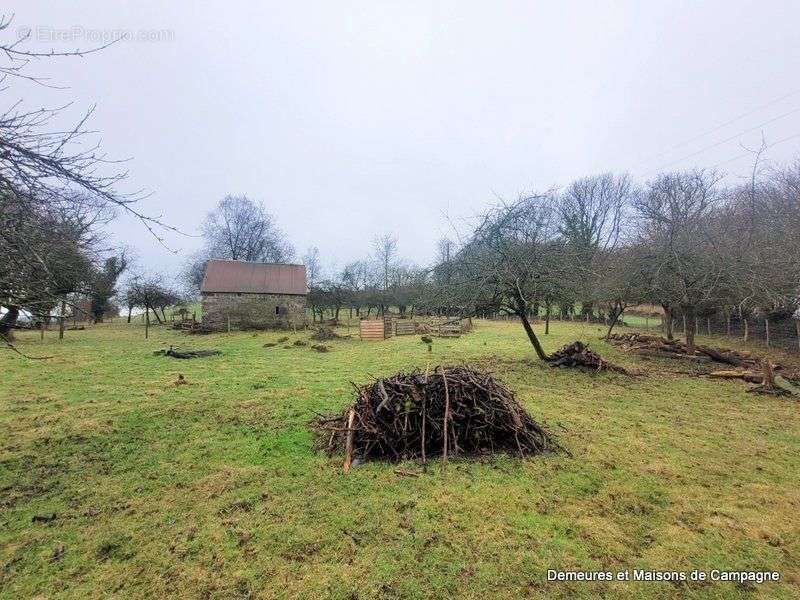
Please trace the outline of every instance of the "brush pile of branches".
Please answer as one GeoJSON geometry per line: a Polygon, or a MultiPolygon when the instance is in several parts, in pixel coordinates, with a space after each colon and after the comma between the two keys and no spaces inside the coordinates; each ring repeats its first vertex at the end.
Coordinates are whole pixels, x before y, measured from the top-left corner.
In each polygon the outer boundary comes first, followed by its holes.
{"type": "Polygon", "coordinates": [[[310,339],[317,341],[326,341],[338,339],[344,339],[345,336],[342,336],[336,333],[333,329],[329,327],[322,326],[317,328],[315,332],[310,339]]]}
{"type": "Polygon", "coordinates": [[[544,428],[533,420],[515,399],[513,393],[486,373],[465,366],[459,367],[436,368],[432,373],[415,371],[377,380],[370,384],[356,387],[356,402],[341,415],[320,418],[316,425],[327,438],[328,451],[343,450],[345,455],[344,471],[348,471],[353,458],[387,460],[419,459],[425,462],[429,456],[441,456],[444,465],[448,456],[503,452],[524,456],[545,453],[558,447],[544,428]]]}
{"type": "Polygon", "coordinates": [[[166,350],[159,350],[154,352],[154,355],[159,356],[166,356],[179,359],[188,359],[201,358],[220,355],[223,354],[217,350],[180,350],[171,346],[166,350]]]}
{"type": "Polygon", "coordinates": [[[626,374],[630,374],[625,368],[606,361],[598,354],[589,349],[582,341],[575,341],[564,346],[550,355],[548,361],[552,367],[573,367],[582,368],[595,371],[602,371],[606,370],[626,374]]]}
{"type": "Polygon", "coordinates": [[[197,321],[190,321],[176,321],[172,326],[173,329],[181,331],[191,335],[204,335],[212,333],[214,332],[209,326],[197,321]]]}
{"type": "MultiPolygon", "coordinates": [[[[696,344],[693,353],[684,342],[675,339],[669,340],[663,337],[636,333],[627,333],[625,334],[614,334],[609,337],[609,341],[625,350],[641,355],[662,358],[675,358],[707,362],[717,362],[745,369],[752,370],[760,369],[764,359],[747,352],[724,348],[717,348],[696,344]]],[[[779,364],[774,367],[780,369],[779,364]]]]}

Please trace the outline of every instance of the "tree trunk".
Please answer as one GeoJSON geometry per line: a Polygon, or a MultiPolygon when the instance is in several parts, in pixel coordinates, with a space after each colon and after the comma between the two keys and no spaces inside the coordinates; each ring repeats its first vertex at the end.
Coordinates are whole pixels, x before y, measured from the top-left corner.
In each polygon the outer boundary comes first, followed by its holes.
{"type": "Polygon", "coordinates": [[[149,307],[145,306],[145,338],[148,339],[149,335],[149,327],[150,323],[149,314],[149,307]]]}
{"type": "Polygon", "coordinates": [[[695,336],[697,320],[694,314],[694,309],[693,307],[686,310],[684,314],[685,340],[690,354],[693,354],[695,349],[695,336]]]}
{"type": "Polygon", "coordinates": [[[605,339],[608,340],[616,323],[618,322],[619,318],[623,311],[622,304],[621,302],[617,301],[612,309],[612,315],[610,323],[605,339]]]}
{"type": "Polygon", "coordinates": [[[662,308],[664,311],[663,319],[664,327],[664,333],[668,340],[673,340],[673,317],[672,312],[670,308],[662,304],[662,308]]]}
{"type": "Polygon", "coordinates": [[[546,306],[545,323],[545,334],[549,336],[550,321],[551,311],[551,307],[548,303],[546,306]]]}
{"type": "Polygon", "coordinates": [[[12,333],[17,321],[19,314],[19,307],[11,305],[12,306],[6,305],[7,312],[0,317],[0,334],[6,339],[10,341],[13,337],[12,333]]]}
{"type": "Polygon", "coordinates": [[[769,348],[770,344],[770,336],[769,319],[765,317],[765,332],[766,344],[769,348]]]}
{"type": "Polygon", "coordinates": [[[748,322],[746,318],[744,318],[743,321],[744,326],[743,337],[743,342],[747,342],[749,338],[749,327],[748,322]]]}
{"type": "Polygon", "coordinates": [[[130,324],[131,322],[132,308],[134,307],[130,306],[128,308],[127,323],[130,324]]]}
{"type": "Polygon", "coordinates": [[[762,384],[765,389],[771,390],[775,390],[775,380],[772,362],[767,358],[762,359],[762,363],[763,379],[762,384]]]}
{"type": "Polygon", "coordinates": [[[546,361],[550,359],[544,351],[532,327],[524,310],[520,310],[517,314],[522,322],[523,326],[534,349],[539,359],[546,361]]]}
{"type": "Polygon", "coordinates": [[[62,300],[59,321],[59,340],[63,340],[64,336],[64,326],[66,307],[65,302],[66,301],[62,300]]]}

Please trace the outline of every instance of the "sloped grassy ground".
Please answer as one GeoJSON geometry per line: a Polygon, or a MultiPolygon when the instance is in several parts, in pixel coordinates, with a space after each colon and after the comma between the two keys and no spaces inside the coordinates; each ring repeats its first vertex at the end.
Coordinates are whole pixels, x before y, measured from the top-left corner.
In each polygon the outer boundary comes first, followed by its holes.
{"type": "Polygon", "coordinates": [[[800,428],[797,401],[746,394],[742,383],[712,381],[689,374],[663,374],[657,362],[642,363],[597,341],[598,327],[557,322],[544,342],[548,351],[579,337],[608,358],[648,372],[639,378],[551,369],[535,361],[519,324],[479,322],[474,332],[459,339],[436,339],[431,354],[416,336],[378,342],[336,341],[327,355],[305,348],[261,347],[280,333],[236,333],[192,338],[160,328],[145,342],[141,326],[106,325],[39,342],[36,334],[21,333],[20,347],[30,354],[54,354],[49,361],[27,361],[3,350],[0,359],[0,597],[362,598],[787,598],[800,596],[800,428]],[[314,451],[308,424],[314,413],[338,412],[352,400],[350,383],[412,367],[473,361],[505,380],[536,419],[545,422],[571,453],[524,460],[500,457],[478,461],[454,460],[444,476],[435,464],[419,478],[398,476],[393,465],[369,464],[342,475],[340,459],[314,451]],[[764,585],[640,583],[547,583],[546,569],[771,569],[782,573],[782,583],[764,585]],[[222,356],[186,362],[152,355],[152,351],[169,345],[223,350],[222,356]],[[53,522],[32,524],[32,516],[56,513],[53,522]],[[189,384],[174,384],[180,372],[189,384]]]}

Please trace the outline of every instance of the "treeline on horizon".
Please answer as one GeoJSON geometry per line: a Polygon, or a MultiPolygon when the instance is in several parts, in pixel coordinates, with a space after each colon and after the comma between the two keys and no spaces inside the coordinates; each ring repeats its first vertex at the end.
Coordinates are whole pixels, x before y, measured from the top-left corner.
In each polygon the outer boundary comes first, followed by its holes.
{"type": "Polygon", "coordinates": [[[432,313],[456,316],[511,314],[529,322],[532,317],[554,314],[604,320],[612,325],[628,306],[646,303],[662,307],[666,324],[685,316],[687,341],[693,343],[696,318],[716,314],[786,318],[797,312],[800,300],[800,161],[781,169],[755,170],[752,179],[737,186],[723,186],[719,172],[697,169],[661,174],[639,186],[626,175],[605,174],[577,179],[563,189],[522,195],[513,201],[499,203],[480,216],[477,226],[458,242],[445,238],[438,243],[436,260],[431,267],[418,268],[397,257],[397,238],[389,234],[375,239],[372,255],[323,278],[319,271],[319,253],[314,249],[306,256],[310,285],[309,305],[321,318],[326,310],[336,317],[343,308],[357,314],[384,313],[392,306],[400,313],[432,313]]]}

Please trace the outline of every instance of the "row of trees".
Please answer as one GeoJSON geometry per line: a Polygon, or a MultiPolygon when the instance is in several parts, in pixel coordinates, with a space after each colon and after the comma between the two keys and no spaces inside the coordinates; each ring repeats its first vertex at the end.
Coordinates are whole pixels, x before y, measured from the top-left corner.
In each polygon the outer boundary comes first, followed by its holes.
{"type": "Polygon", "coordinates": [[[340,270],[326,275],[322,270],[319,250],[315,247],[310,249],[303,258],[307,271],[309,290],[308,302],[315,318],[323,319],[325,310],[329,310],[333,317],[338,319],[342,309],[347,309],[350,315],[369,316],[372,312],[384,314],[393,306],[403,316],[419,308],[427,280],[427,272],[400,258],[398,254],[398,242],[397,237],[387,234],[374,238],[372,254],[364,259],[348,263],[340,270]]]}
{"type": "MultiPolygon", "coordinates": [[[[718,173],[699,170],[662,174],[643,185],[635,185],[627,176],[608,174],[580,179],[563,190],[527,195],[487,210],[476,228],[455,241],[442,240],[435,264],[424,270],[398,258],[396,237],[376,238],[371,255],[325,277],[319,268],[319,252],[306,255],[313,311],[384,312],[392,305],[402,313],[419,312],[459,315],[509,313],[519,317],[537,353],[545,357],[532,326],[533,316],[580,312],[590,318],[608,317],[612,326],[628,305],[645,302],[661,305],[669,318],[686,316],[688,343],[693,344],[695,317],[709,313],[787,315],[797,310],[800,261],[800,165],[761,173],[758,160],[747,184],[722,187],[718,173]]],[[[112,249],[101,232],[104,225],[122,210],[135,217],[158,239],[172,228],[136,210],[137,197],[118,192],[125,175],[87,140],[86,122],[92,110],[79,117],[73,127],[60,127],[66,108],[27,108],[14,99],[0,115],[0,334],[7,340],[21,312],[44,316],[76,295],[92,298],[89,311],[97,319],[108,313],[120,277],[131,267],[126,253],[112,249]]],[[[203,229],[206,244],[190,269],[192,285],[196,287],[207,257],[283,262],[291,259],[294,251],[263,206],[243,196],[229,196],[208,216],[203,229]]],[[[0,82],[7,95],[16,82],[47,85],[27,70],[36,60],[66,60],[100,50],[40,53],[28,46],[27,36],[15,37],[10,20],[0,17],[0,82]]],[[[131,294],[147,313],[159,306],[150,292],[131,294]]],[[[157,285],[162,299],[174,294],[163,285],[157,285]]]]}
{"type": "Polygon", "coordinates": [[[661,174],[643,185],[637,185],[626,175],[607,174],[578,179],[562,190],[526,195],[488,210],[460,244],[442,239],[434,266],[419,269],[397,257],[397,239],[389,235],[375,239],[371,256],[347,265],[337,273],[322,276],[318,250],[312,249],[305,257],[311,290],[309,301],[317,317],[328,309],[335,318],[344,307],[357,315],[396,307],[401,314],[413,311],[457,316],[509,314],[518,316],[538,356],[547,358],[533,327],[534,317],[573,316],[609,323],[608,335],[628,307],[645,303],[662,307],[669,338],[674,319],[685,318],[687,344],[694,346],[696,317],[713,315],[789,317],[798,310],[800,291],[800,162],[787,168],[760,173],[757,164],[749,183],[725,188],[717,172],[698,170],[661,174]]]}
{"type": "Polygon", "coordinates": [[[785,317],[797,312],[800,293],[800,162],[790,167],[753,177],[747,185],[722,187],[718,173],[700,170],[662,174],[642,186],[634,186],[627,177],[610,174],[580,179],[559,193],[528,195],[489,211],[450,264],[440,263],[433,269],[448,272],[447,283],[433,286],[431,297],[441,298],[464,313],[503,311],[519,317],[539,357],[547,358],[530,323],[530,317],[556,308],[564,315],[578,308],[589,317],[603,311],[609,318],[609,333],[626,307],[645,302],[663,307],[670,337],[673,318],[685,316],[687,345],[694,346],[696,317],[715,313],[762,314],[785,317]]]}

